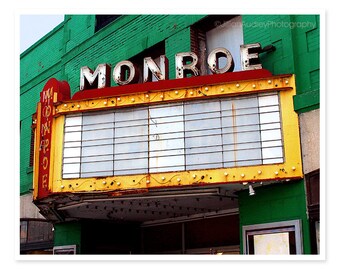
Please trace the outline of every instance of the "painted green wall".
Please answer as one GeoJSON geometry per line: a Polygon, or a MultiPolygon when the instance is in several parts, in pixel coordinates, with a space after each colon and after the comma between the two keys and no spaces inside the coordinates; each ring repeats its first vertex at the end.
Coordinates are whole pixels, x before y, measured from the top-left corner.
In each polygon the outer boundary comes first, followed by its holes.
{"type": "Polygon", "coordinates": [[[294,104],[295,110],[299,112],[299,113],[309,111],[320,107],[320,32],[319,23],[320,17],[313,15],[297,15],[292,17],[293,22],[302,27],[297,27],[292,30],[293,40],[295,40],[294,47],[294,55],[295,71],[297,78],[296,85],[297,83],[297,94],[294,99],[294,104]],[[305,27],[301,26],[305,25],[305,27]]]}
{"type": "Polygon", "coordinates": [[[300,113],[319,108],[320,78],[320,19],[319,15],[243,15],[244,43],[249,43],[260,42],[262,46],[273,44],[276,48],[275,52],[261,54],[261,60],[263,67],[269,70],[275,75],[279,74],[294,73],[296,77],[297,94],[294,98],[294,107],[297,112],[300,113]]]}
{"type": "Polygon", "coordinates": [[[77,222],[69,222],[65,223],[60,223],[54,224],[54,246],[76,245],[77,247],[77,254],[81,253],[81,237],[82,227],[81,223],[77,222]]]}
{"type": "Polygon", "coordinates": [[[311,252],[309,230],[307,215],[306,201],[304,185],[304,181],[300,180],[301,181],[294,181],[276,184],[274,185],[255,188],[256,195],[250,197],[247,190],[239,193],[239,210],[240,224],[241,254],[243,250],[242,226],[258,224],[292,220],[298,219],[302,221],[303,243],[303,248],[304,254],[310,254],[311,252]]]}
{"type": "MultiPolygon", "coordinates": [[[[166,46],[166,55],[169,60],[170,74],[170,78],[174,78],[174,66],[173,62],[175,53],[184,50],[190,50],[190,32],[188,27],[204,16],[192,15],[183,16],[179,15],[171,15],[167,16],[161,15],[154,15],[152,16],[146,15],[122,16],[114,22],[95,34],[85,42],[67,52],[64,58],[64,70],[65,78],[70,84],[72,93],[79,91],[79,71],[81,66],[87,66],[94,69],[101,63],[108,63],[114,65],[120,61],[129,59],[148,48],[160,42],[165,40],[166,46]]],[[[111,85],[115,85],[113,79],[111,79],[111,85]]],[[[76,18],[72,17],[71,21],[76,18]]]]}

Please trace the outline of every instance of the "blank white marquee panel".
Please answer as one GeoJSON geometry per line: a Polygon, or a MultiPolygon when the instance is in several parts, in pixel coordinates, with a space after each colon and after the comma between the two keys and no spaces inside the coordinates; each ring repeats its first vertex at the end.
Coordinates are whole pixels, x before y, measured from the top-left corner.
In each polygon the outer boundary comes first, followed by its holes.
{"type": "Polygon", "coordinates": [[[81,178],[153,173],[161,172],[257,165],[283,163],[283,147],[278,92],[237,97],[170,103],[163,105],[153,105],[136,108],[126,108],[69,115],[66,116],[64,134],[63,165],[63,178],[81,178]]]}

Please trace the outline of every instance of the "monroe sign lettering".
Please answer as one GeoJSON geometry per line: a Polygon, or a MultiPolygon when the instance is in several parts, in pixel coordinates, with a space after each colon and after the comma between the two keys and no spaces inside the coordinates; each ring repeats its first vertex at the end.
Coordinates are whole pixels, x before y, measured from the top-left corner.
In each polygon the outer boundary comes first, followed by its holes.
{"type": "MultiPolygon", "coordinates": [[[[111,66],[108,64],[99,64],[95,70],[95,72],[86,66],[82,67],[80,71],[80,90],[86,90],[92,88],[101,88],[110,87],[111,79],[111,66]]],[[[234,71],[234,60],[229,50],[221,47],[213,50],[207,57],[207,65],[210,71],[214,74],[220,74],[234,71]],[[219,59],[222,57],[226,58],[226,63],[223,67],[219,65],[219,59]]],[[[196,76],[200,75],[197,65],[198,61],[198,56],[192,52],[182,52],[175,55],[175,61],[176,79],[185,78],[189,74],[196,76]]],[[[125,60],[116,64],[112,72],[113,80],[119,85],[125,85],[137,82],[141,73],[136,65],[130,61],[125,60]]],[[[143,65],[143,82],[149,82],[153,74],[157,80],[164,80],[168,79],[168,60],[164,54],[159,57],[159,65],[150,57],[144,58],[143,65]]],[[[259,62],[259,53],[263,51],[259,42],[254,44],[240,45],[241,67],[242,70],[249,70],[260,69],[263,67],[259,62]]]]}
{"type": "Polygon", "coordinates": [[[37,188],[33,189],[37,197],[38,193],[40,198],[48,196],[50,192],[50,167],[53,166],[51,160],[53,156],[52,149],[53,141],[52,143],[53,123],[55,115],[55,107],[53,103],[70,98],[70,89],[68,83],[58,81],[52,78],[46,84],[40,94],[40,101],[37,107],[37,117],[35,137],[35,148],[34,175],[37,180],[37,188]]]}

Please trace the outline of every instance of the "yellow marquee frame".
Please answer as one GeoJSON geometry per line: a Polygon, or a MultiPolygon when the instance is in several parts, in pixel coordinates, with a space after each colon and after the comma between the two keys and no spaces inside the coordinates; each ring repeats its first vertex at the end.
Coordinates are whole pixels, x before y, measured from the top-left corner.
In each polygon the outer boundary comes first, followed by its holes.
{"type": "MultiPolygon", "coordinates": [[[[264,79],[224,83],[191,88],[173,89],[144,93],[137,93],[104,98],[81,100],[71,100],[54,105],[55,114],[51,144],[51,153],[49,190],[53,193],[76,192],[112,192],[118,194],[129,191],[136,192],[152,188],[177,187],[245,182],[257,182],[277,180],[288,180],[299,179],[303,178],[300,144],[298,117],[293,105],[293,97],[296,92],[294,75],[284,75],[280,76],[274,76],[264,79]],[[282,132],[284,152],[284,162],[279,164],[261,165],[241,167],[210,169],[186,171],[120,176],[67,179],[62,179],[62,159],[65,115],[84,111],[101,110],[130,106],[146,105],[156,103],[166,103],[187,100],[196,100],[200,98],[205,98],[227,96],[237,96],[270,91],[279,91],[282,125],[282,132]]],[[[37,190],[38,181],[35,181],[33,190],[37,190]]]]}

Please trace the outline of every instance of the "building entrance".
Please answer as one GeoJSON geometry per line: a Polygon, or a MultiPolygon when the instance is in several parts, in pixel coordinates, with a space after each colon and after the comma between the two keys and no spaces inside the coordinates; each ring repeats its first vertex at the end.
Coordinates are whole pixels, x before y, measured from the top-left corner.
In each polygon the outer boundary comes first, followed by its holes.
{"type": "Polygon", "coordinates": [[[179,222],[165,224],[161,224],[149,226],[142,226],[143,246],[143,252],[146,254],[216,254],[220,255],[225,254],[240,254],[240,248],[239,223],[239,217],[237,213],[230,213],[222,216],[200,217],[193,217],[183,221],[179,222]]]}
{"type": "Polygon", "coordinates": [[[65,219],[69,216],[79,216],[81,227],[81,242],[80,253],[85,254],[219,254],[240,254],[240,246],[238,200],[232,189],[220,186],[208,188],[193,188],[189,190],[178,192],[172,190],[172,196],[168,196],[166,192],[152,192],[147,196],[126,196],[113,199],[89,199],[83,198],[82,202],[59,209],[65,219]]]}
{"type": "Polygon", "coordinates": [[[166,222],[136,223],[131,222],[93,221],[87,220],[82,222],[81,237],[81,254],[143,254],[147,255],[170,254],[214,254],[218,255],[227,254],[240,254],[239,218],[238,213],[231,212],[220,215],[212,216],[197,215],[166,222]]]}

